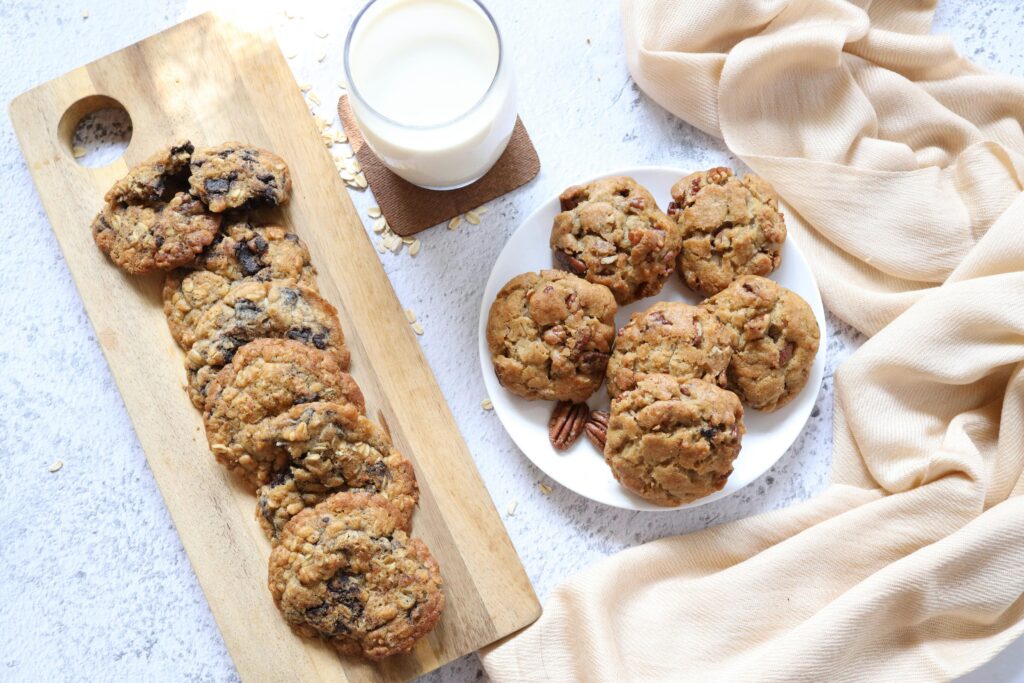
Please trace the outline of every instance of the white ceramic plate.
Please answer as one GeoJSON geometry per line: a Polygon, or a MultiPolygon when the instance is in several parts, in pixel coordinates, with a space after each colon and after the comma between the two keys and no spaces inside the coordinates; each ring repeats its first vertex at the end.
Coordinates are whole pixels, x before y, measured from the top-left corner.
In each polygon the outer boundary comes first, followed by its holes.
{"type": "MultiPolygon", "coordinates": [[[[511,236],[496,261],[484,292],[479,325],[479,351],[485,383],[496,413],[506,430],[525,455],[554,480],[581,495],[608,505],[635,510],[664,510],[668,509],[645,501],[618,484],[601,456],[585,436],[566,452],[557,452],[549,442],[547,426],[553,404],[545,401],[525,401],[502,388],[494,373],[486,340],[486,324],[491,304],[502,286],[518,274],[554,267],[552,253],[548,246],[552,223],[559,210],[559,201],[556,195],[533,212],[511,236]]],[[[694,507],[730,495],[758,478],[782,456],[801,432],[814,406],[822,382],[827,344],[824,310],[816,283],[805,257],[790,238],[785,242],[781,265],[770,277],[803,297],[814,311],[821,333],[819,350],[805,388],[791,403],[776,412],[764,413],[747,408],[744,417],[747,432],[743,439],[741,452],[734,463],[734,472],[722,490],[676,509],[694,507]]],[[[690,171],[667,167],[647,167],[623,170],[598,176],[628,175],[650,190],[664,211],[670,200],[670,187],[690,171]]],[[[616,327],[624,326],[632,313],[644,310],[657,301],[682,301],[696,305],[702,298],[686,288],[674,273],[659,295],[642,300],[620,309],[616,317],[616,327]]],[[[604,385],[588,401],[591,409],[607,409],[609,402],[604,385]]]]}

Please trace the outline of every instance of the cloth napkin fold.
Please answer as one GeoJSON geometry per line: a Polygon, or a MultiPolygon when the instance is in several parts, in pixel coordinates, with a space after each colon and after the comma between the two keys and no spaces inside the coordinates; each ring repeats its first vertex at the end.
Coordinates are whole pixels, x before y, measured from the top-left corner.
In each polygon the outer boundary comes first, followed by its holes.
{"type": "Polygon", "coordinates": [[[698,128],[721,138],[750,168],[770,181],[794,210],[786,216],[791,236],[809,256],[828,308],[871,338],[836,372],[832,485],[822,494],[803,504],[686,536],[664,539],[619,553],[567,580],[549,597],[539,622],[482,654],[487,673],[497,681],[758,680],[930,680],[951,678],[983,664],[1024,631],[1024,232],[1024,81],[988,73],[959,56],[948,37],[929,35],[935,3],[929,0],[700,0],[625,0],[623,17],[628,65],[637,83],[655,101],[698,128]]]}

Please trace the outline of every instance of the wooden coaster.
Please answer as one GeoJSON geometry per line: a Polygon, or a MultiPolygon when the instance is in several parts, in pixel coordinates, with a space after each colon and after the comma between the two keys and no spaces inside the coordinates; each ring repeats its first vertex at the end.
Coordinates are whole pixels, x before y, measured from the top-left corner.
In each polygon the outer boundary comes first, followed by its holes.
{"type": "Polygon", "coordinates": [[[426,190],[410,183],[391,172],[367,145],[349,106],[347,96],[342,95],[338,103],[338,111],[348,139],[381,211],[393,231],[402,236],[410,236],[432,226],[441,224],[525,184],[538,174],[540,167],[539,157],[521,120],[517,118],[516,124],[507,148],[491,170],[477,181],[465,187],[447,191],[426,190]]]}

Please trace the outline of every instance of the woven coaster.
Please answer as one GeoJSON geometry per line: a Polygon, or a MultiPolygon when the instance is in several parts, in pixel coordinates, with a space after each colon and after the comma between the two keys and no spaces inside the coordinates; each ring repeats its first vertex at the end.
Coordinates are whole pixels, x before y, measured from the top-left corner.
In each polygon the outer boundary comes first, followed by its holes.
{"type": "Polygon", "coordinates": [[[522,122],[518,117],[507,148],[491,170],[477,181],[463,188],[445,191],[427,190],[410,183],[391,172],[366,144],[349,106],[347,96],[339,98],[338,111],[347,137],[383,215],[394,232],[402,236],[409,236],[476,208],[527,183],[538,174],[540,167],[539,157],[522,122]]]}

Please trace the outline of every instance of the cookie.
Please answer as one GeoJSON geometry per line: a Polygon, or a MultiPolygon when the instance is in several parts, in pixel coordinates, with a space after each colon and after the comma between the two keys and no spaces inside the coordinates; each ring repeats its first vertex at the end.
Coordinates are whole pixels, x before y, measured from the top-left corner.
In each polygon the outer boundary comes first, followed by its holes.
{"type": "Polygon", "coordinates": [[[348,370],[349,354],[344,344],[344,336],[334,308],[310,288],[287,281],[269,281],[241,280],[231,284],[227,293],[201,315],[194,325],[195,339],[186,356],[189,395],[197,409],[204,409],[207,386],[222,366],[231,361],[236,351],[246,343],[262,337],[292,339],[322,350],[331,349],[336,355],[341,369],[348,370]]]}
{"type": "Polygon", "coordinates": [[[255,225],[246,221],[237,221],[229,225],[208,248],[197,257],[192,270],[175,270],[166,277],[163,290],[164,311],[173,337],[186,352],[194,341],[194,325],[204,312],[226,294],[232,282],[244,279],[293,281],[317,291],[315,268],[311,264],[307,248],[297,236],[276,225],[255,225]]]}
{"type": "Polygon", "coordinates": [[[633,314],[627,324],[619,331],[607,369],[608,392],[613,398],[624,391],[634,388],[639,380],[648,374],[669,374],[679,379],[702,379],[723,387],[727,381],[726,372],[732,353],[729,335],[717,318],[705,309],[680,302],[658,302],[645,311],[633,314]]]}
{"type": "Polygon", "coordinates": [[[722,489],[732,471],[732,464],[740,450],[744,431],[742,406],[736,395],[711,383],[696,379],[679,379],[663,374],[652,374],[641,379],[635,389],[621,394],[611,402],[604,456],[616,479],[628,489],[647,500],[662,506],[679,506],[722,489]]]}
{"type": "Polygon", "coordinates": [[[188,190],[187,179],[193,146],[188,140],[182,140],[174,143],[133,168],[106,193],[105,200],[111,204],[144,204],[168,199],[178,192],[188,190]]]}
{"type": "Polygon", "coordinates": [[[206,392],[204,419],[209,444],[218,461],[229,469],[248,477],[254,487],[263,482],[251,476],[258,454],[253,454],[254,447],[251,432],[260,421],[278,416],[296,405],[321,401],[352,404],[360,414],[366,410],[363,395],[351,376],[342,370],[335,353],[288,339],[260,338],[243,346],[209,384],[206,392]]]}
{"type": "Polygon", "coordinates": [[[261,423],[254,433],[254,441],[265,444],[262,453],[279,453],[280,459],[255,462],[256,469],[249,472],[254,479],[265,480],[270,473],[276,475],[257,492],[257,519],[270,539],[276,538],[287,522],[304,508],[315,506],[334,493],[346,491],[363,491],[382,495],[394,506],[400,518],[399,527],[407,530],[419,493],[412,464],[394,448],[386,432],[361,414],[354,405],[324,402],[296,406],[285,413],[261,423]]]}
{"type": "Polygon", "coordinates": [[[610,289],[620,306],[658,293],[673,270],[681,244],[680,229],[658,207],[652,195],[629,177],[613,177],[566,189],[560,196],[561,212],[556,216],[550,238],[550,245],[559,264],[569,271],[593,283],[604,285],[610,289]]]}
{"type": "Polygon", "coordinates": [[[411,650],[417,641],[431,631],[439,620],[445,605],[439,566],[422,540],[406,536],[400,515],[385,498],[364,493],[339,493],[315,507],[302,511],[285,527],[270,557],[268,583],[276,606],[295,632],[309,638],[323,637],[345,655],[362,655],[375,660],[411,650]]]}
{"type": "Polygon", "coordinates": [[[192,154],[190,167],[191,173],[189,181],[193,194],[209,207],[210,211],[217,213],[233,209],[246,209],[277,206],[288,202],[291,190],[291,182],[288,168],[283,159],[269,151],[237,142],[227,142],[215,147],[197,150],[192,154]]]}
{"type": "Polygon", "coordinates": [[[608,287],[593,284],[563,271],[546,270],[539,273],[525,273],[509,281],[499,292],[490,310],[486,331],[488,344],[498,381],[509,391],[529,400],[584,401],[599,387],[603,379],[614,337],[614,317],[618,307],[608,287]]]}
{"type": "Polygon", "coordinates": [[[220,226],[220,217],[207,213],[203,204],[187,193],[182,192],[175,195],[167,202],[160,201],[148,204],[107,204],[95,218],[91,227],[94,240],[99,248],[117,265],[131,274],[143,274],[159,269],[167,270],[189,264],[214,238],[220,226]]]}
{"type": "Polygon", "coordinates": [[[806,383],[819,346],[820,330],[813,312],[800,296],[770,280],[759,276],[742,276],[721,292],[701,304],[714,314],[730,330],[733,352],[728,371],[729,388],[736,392],[751,407],[765,411],[773,411],[787,404],[800,392],[806,383]]]}
{"type": "Polygon", "coordinates": [[[778,197],[771,185],[756,175],[750,174],[738,179],[729,168],[720,167],[692,174],[679,181],[671,190],[673,200],[667,212],[681,226],[683,243],[678,257],[677,268],[688,288],[705,296],[715,295],[740,276],[749,274],[767,276],[780,265],[782,247],[787,235],[784,218],[778,207],[778,197]]]}

